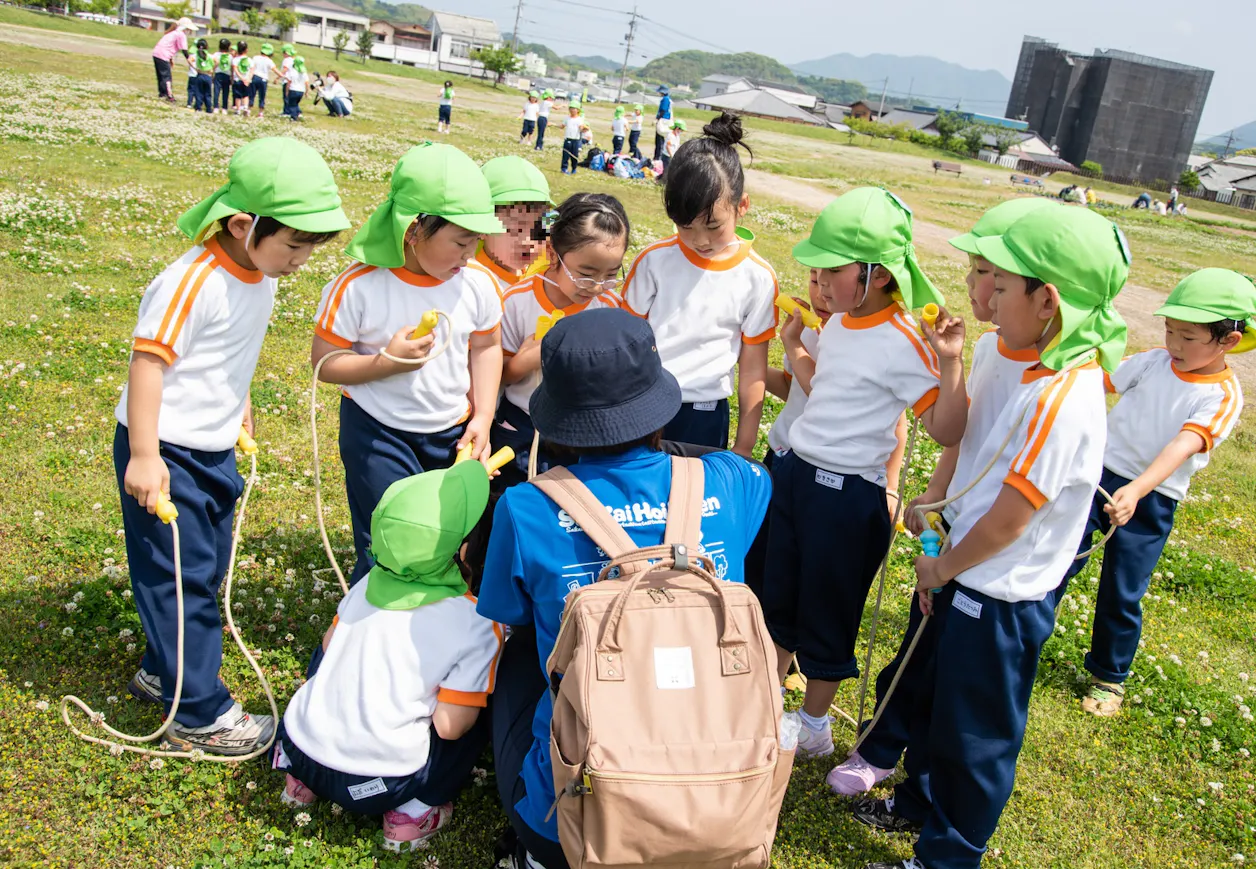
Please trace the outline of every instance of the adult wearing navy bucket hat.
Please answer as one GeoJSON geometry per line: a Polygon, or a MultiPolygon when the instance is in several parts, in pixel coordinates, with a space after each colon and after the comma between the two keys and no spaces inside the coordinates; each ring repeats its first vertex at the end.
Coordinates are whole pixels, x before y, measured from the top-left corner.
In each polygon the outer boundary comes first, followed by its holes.
{"type": "MultiPolygon", "coordinates": [[[[549,750],[549,731],[552,708],[543,667],[554,646],[566,597],[574,588],[594,582],[607,559],[577,525],[535,486],[524,484],[508,489],[497,504],[478,605],[481,615],[513,627],[499,666],[493,702],[493,743],[499,793],[519,843],[519,858],[526,849],[533,865],[561,869],[568,866],[559,844],[556,819],[547,817],[554,799],[549,750]]],[[[570,468],[640,547],[662,543],[671,482],[671,457],[662,450],[662,430],[680,408],[682,394],[674,377],[663,368],[650,324],[620,309],[597,309],[557,323],[541,344],[542,382],[530,399],[530,416],[543,438],[572,452],[578,459],[570,468]]],[[[762,467],[725,450],[703,454],[705,488],[701,530],[703,547],[726,581],[742,582],[745,556],[764,517],[770,497],[770,477],[762,467]]]]}

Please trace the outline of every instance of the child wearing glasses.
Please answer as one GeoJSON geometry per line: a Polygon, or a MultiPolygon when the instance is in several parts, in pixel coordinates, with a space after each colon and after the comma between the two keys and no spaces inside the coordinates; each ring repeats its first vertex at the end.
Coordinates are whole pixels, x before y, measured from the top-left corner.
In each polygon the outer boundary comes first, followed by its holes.
{"type": "MultiPolygon", "coordinates": [[[[536,335],[540,318],[555,319],[557,314],[569,316],[600,307],[622,308],[624,303],[616,291],[621,282],[622,268],[629,237],[629,220],[621,203],[612,195],[580,192],[567,198],[546,220],[550,223],[546,245],[547,270],[509,288],[503,299],[502,331],[504,399],[500,402],[490,439],[495,447],[510,445],[516,452],[515,464],[503,468],[496,484],[499,489],[525,480],[534,431],[529,411],[529,399],[540,382],[540,341],[536,335]]],[[[542,451],[536,464],[541,472],[557,462],[542,451]]]]}

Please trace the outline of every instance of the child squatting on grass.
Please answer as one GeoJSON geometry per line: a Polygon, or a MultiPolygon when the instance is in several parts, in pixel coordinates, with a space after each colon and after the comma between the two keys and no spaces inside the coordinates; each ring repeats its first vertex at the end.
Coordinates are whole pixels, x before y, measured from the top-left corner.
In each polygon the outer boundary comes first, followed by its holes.
{"type": "MultiPolygon", "coordinates": [[[[1243,410],[1243,396],[1238,378],[1226,361],[1227,354],[1252,350],[1256,328],[1256,291],[1250,279],[1227,269],[1207,268],[1190,275],[1176,287],[1155,315],[1165,317],[1165,346],[1128,356],[1105,382],[1108,390],[1121,396],[1107,418],[1107,443],[1100,486],[1112,495],[1112,505],[1096,493],[1079,552],[1089,550],[1093,534],[1119,526],[1105,545],[1090,648],[1084,663],[1092,678],[1081,707],[1092,714],[1104,717],[1118,715],[1141,634],[1142,623],[1141,598],[1146,594],[1152,573],[1171,532],[1176,506],[1187,494],[1191,477],[1206,466],[1215,448],[1230,435],[1243,410]]],[[[1075,560],[1065,576],[1064,585],[1086,565],[1086,559],[1075,560]]]]}
{"type": "Polygon", "coordinates": [[[502,368],[500,332],[501,300],[491,273],[473,259],[482,236],[504,232],[495,212],[491,189],[479,167],[461,151],[449,145],[426,143],[410,149],[394,168],[389,195],[345,249],[356,262],[325,286],[319,308],[311,353],[312,366],[334,350],[351,348],[356,352],[330,359],[320,371],[321,380],[342,385],[339,442],[357,557],[350,584],[360,581],[371,567],[370,515],[388,487],[403,477],[452,465],[457,449],[472,443],[474,458],[486,458],[502,368]],[[418,338],[408,337],[427,311],[434,309],[446,314],[435,332],[418,338]],[[448,351],[420,366],[394,362],[380,353],[415,361],[426,359],[438,336],[449,336],[448,351]]]}
{"type": "Polygon", "coordinates": [[[452,819],[453,802],[489,739],[488,716],[482,714],[493,686],[504,635],[502,627],[479,615],[454,556],[489,502],[489,479],[483,464],[467,460],[447,470],[431,471],[402,479],[389,486],[370,519],[375,563],[364,581],[351,588],[322,642],[323,655],[287,707],[275,745],[274,768],[287,772],[282,801],[291,806],[308,806],[321,796],[359,815],[383,815],[384,847],[398,851],[419,847],[452,819]]]}
{"type": "Polygon", "coordinates": [[[248,715],[219,679],[223,637],[217,595],[228,566],[235,503],[243,489],[233,450],[243,425],[252,435],[249,389],[273,306],[278,278],[296,274],[315,248],[349,227],[331,172],[313,148],[289,138],[262,138],[239,147],[229,163],[227,184],[179,218],[178,228],[197,244],[149,285],[141,302],[127,384],[117,407],[114,453],[134,599],[148,641],[140,668],[127,688],[136,698],[162,705],[169,715],[177,677],[177,618],[173,531],[154,515],[160,495],[168,494],[178,511],[186,649],[181,700],[164,741],[178,749],[247,756],[269,740],[276,724],[270,716],[248,715]]]}
{"type": "Polygon", "coordinates": [[[1057,590],[1081,536],[1102,471],[1105,429],[1104,371],[1115,369],[1125,346],[1126,327],[1111,304],[1128,276],[1130,255],[1117,226],[1092,211],[1060,207],[1038,209],[1020,218],[1001,235],[976,239],[977,252],[995,266],[991,311],[1004,343],[1015,353],[1036,347],[1041,361],[1027,368],[979,450],[969,479],[954,478],[955,485],[974,485],[958,503],[950,533],[951,548],[937,557],[916,557],[918,604],[938,619],[932,664],[917,688],[905,764],[908,775],[889,799],[859,798],[853,806],[856,819],[877,829],[920,832],[912,859],[868,865],[867,869],[977,869],[1011,793],[1040,652],[1054,629],[1057,590]]]}

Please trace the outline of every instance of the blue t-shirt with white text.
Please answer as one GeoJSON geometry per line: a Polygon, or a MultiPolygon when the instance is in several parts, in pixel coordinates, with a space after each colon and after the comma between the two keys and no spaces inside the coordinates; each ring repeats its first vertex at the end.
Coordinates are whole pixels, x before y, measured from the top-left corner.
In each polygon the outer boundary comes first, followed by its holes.
{"type": "MultiPolygon", "coordinates": [[[[524,484],[509,489],[497,504],[478,604],[480,615],[510,625],[535,624],[540,663],[543,669],[555,643],[567,594],[578,587],[595,582],[608,558],[570,518],[534,486],[524,484]]],[[[771,477],[765,469],[730,452],[714,452],[701,457],[704,467],[704,496],[700,543],[703,551],[714,561],[718,577],[733,582],[743,582],[745,557],[763,521],[771,497],[771,477]]],[[[671,483],[671,456],[642,446],[613,457],[586,457],[570,468],[640,547],[662,543],[671,483]]],[[[522,768],[527,793],[515,808],[530,827],[557,842],[557,817],[545,820],[554,798],[549,748],[549,733],[552,708],[549,692],[543,693],[532,724],[533,743],[522,768]]]]}

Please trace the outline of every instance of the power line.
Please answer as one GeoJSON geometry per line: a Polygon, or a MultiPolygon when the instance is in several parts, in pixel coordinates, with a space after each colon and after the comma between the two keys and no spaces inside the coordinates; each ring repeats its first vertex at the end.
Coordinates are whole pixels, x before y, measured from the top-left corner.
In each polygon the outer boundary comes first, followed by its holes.
{"type": "MultiPolygon", "coordinates": [[[[735,54],[739,52],[698,38],[694,36],[675,29],[644,16],[638,16],[644,21],[648,22],[654,26],[667,31],[685,40],[699,43],[715,49],[723,53],[730,54],[735,54]]],[[[571,2],[571,0],[562,0],[562,2],[571,2]]]]}
{"type": "Polygon", "coordinates": [[[618,104],[622,98],[623,92],[623,85],[627,72],[627,66],[632,47],[637,21],[638,15],[636,6],[634,6],[630,21],[628,33],[626,35],[626,46],[623,63],[621,70],[616,100],[618,104]]]}
{"type": "Polygon", "coordinates": [[[579,2],[575,0],[551,0],[549,1],[577,7],[581,7],[609,14],[620,14],[627,15],[630,13],[616,13],[612,10],[609,10],[602,6],[598,6],[579,2]]]}

